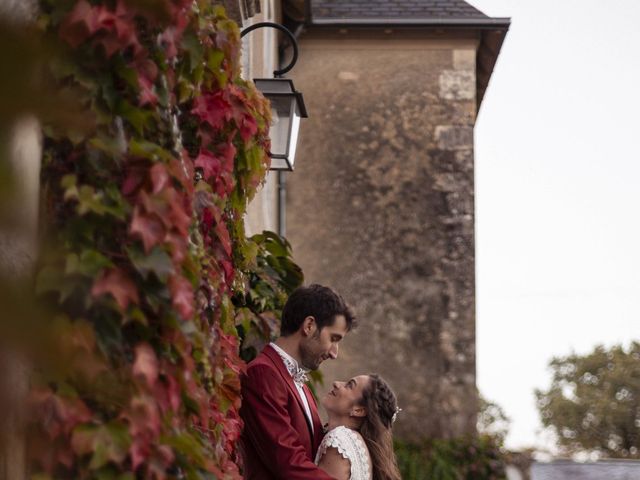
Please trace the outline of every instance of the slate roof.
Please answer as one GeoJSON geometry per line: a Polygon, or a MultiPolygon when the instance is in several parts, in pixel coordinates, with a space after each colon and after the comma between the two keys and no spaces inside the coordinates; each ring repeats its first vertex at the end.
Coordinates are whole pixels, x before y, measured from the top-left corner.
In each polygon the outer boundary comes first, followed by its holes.
{"type": "Polygon", "coordinates": [[[354,20],[362,22],[367,21],[372,22],[394,20],[406,21],[427,20],[487,20],[491,18],[463,0],[311,0],[311,12],[312,22],[332,20],[354,20]]]}
{"type": "Polygon", "coordinates": [[[636,480],[640,479],[640,461],[624,460],[611,460],[583,463],[562,460],[547,463],[535,462],[531,468],[531,480],[636,480]]]}

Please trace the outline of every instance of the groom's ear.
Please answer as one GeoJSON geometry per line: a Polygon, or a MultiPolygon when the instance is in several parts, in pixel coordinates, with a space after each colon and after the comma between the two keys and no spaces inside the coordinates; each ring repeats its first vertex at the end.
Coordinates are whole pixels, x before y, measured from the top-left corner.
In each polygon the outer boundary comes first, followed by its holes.
{"type": "Polygon", "coordinates": [[[313,335],[317,327],[314,316],[308,316],[303,320],[302,327],[302,332],[303,336],[309,336],[313,335]]]}
{"type": "Polygon", "coordinates": [[[357,406],[353,407],[350,413],[351,418],[352,417],[364,417],[367,415],[366,408],[362,406],[357,406]]]}

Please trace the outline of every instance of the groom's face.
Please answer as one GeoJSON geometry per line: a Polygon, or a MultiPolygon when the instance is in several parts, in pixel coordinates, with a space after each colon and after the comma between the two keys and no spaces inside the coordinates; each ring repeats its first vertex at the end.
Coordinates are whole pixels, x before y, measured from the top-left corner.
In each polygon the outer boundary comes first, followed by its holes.
{"type": "Polygon", "coordinates": [[[332,325],[326,326],[319,331],[314,322],[314,330],[302,340],[300,346],[302,366],[311,370],[317,370],[322,362],[330,358],[335,359],[338,357],[339,343],[344,337],[348,331],[346,320],[343,315],[337,315],[332,325]]]}

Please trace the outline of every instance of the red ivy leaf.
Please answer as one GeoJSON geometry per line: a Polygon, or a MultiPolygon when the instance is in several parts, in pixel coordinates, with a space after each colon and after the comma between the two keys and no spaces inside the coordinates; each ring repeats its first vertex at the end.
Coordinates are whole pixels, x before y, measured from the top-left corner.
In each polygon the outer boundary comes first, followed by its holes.
{"type": "Polygon", "coordinates": [[[158,99],[157,95],[154,90],[154,86],[153,82],[144,76],[140,75],[138,78],[138,83],[140,88],[139,99],[140,105],[144,106],[148,104],[154,105],[157,103],[158,99]]]}
{"type": "Polygon", "coordinates": [[[225,122],[232,119],[232,106],[224,97],[223,91],[218,91],[212,94],[208,93],[196,98],[192,109],[192,113],[200,118],[204,122],[210,125],[213,129],[217,130],[223,127],[225,122]]]}
{"type": "Polygon", "coordinates": [[[195,161],[195,166],[203,169],[203,175],[204,179],[208,181],[212,177],[216,177],[220,174],[221,168],[221,163],[220,159],[216,157],[207,150],[205,149],[201,149],[199,154],[195,161]]]}
{"type": "Polygon", "coordinates": [[[112,295],[121,309],[125,310],[130,302],[139,303],[139,299],[137,289],[134,283],[124,272],[119,269],[108,269],[96,280],[92,288],[91,294],[95,297],[108,293],[112,295]]]}
{"type": "Polygon", "coordinates": [[[217,146],[217,150],[219,155],[223,162],[223,167],[226,172],[232,173],[234,168],[234,160],[237,152],[236,148],[231,141],[217,146]]]}
{"type": "Polygon", "coordinates": [[[178,312],[184,320],[190,319],[193,315],[195,298],[191,283],[184,277],[177,275],[172,275],[169,280],[169,287],[172,297],[173,306],[178,312]]]}
{"type": "Polygon", "coordinates": [[[181,264],[186,257],[187,251],[187,242],[185,237],[174,232],[168,234],[166,238],[166,242],[170,247],[171,254],[173,261],[177,264],[181,264]]]}
{"type": "MultiPolygon", "coordinates": [[[[166,29],[160,36],[160,40],[165,48],[165,53],[168,59],[174,58],[178,53],[178,49],[177,45],[179,45],[184,31],[188,23],[188,15],[179,11],[182,7],[174,8],[174,11],[175,24],[166,29]]],[[[185,2],[184,1],[185,5],[191,2],[185,2]]]]}
{"type": "Polygon", "coordinates": [[[175,377],[176,373],[164,374],[161,381],[156,383],[154,390],[154,396],[156,399],[163,412],[172,411],[177,412],[180,406],[181,402],[180,396],[181,388],[175,377]]]}
{"type": "Polygon", "coordinates": [[[71,45],[72,47],[76,48],[85,41],[88,37],[94,33],[97,28],[97,20],[92,7],[87,0],[80,0],[75,6],[68,16],[62,22],[59,30],[61,38],[71,45]]]}
{"type": "Polygon", "coordinates": [[[91,412],[84,402],[78,398],[68,397],[63,397],[54,393],[49,389],[40,389],[32,388],[29,397],[29,403],[32,411],[46,420],[42,425],[52,440],[63,433],[66,434],[70,433],[77,424],[90,421],[92,416],[91,412]]]}
{"type": "Polygon", "coordinates": [[[154,83],[158,75],[158,69],[155,63],[148,59],[146,59],[137,61],[133,67],[136,71],[138,76],[138,83],[140,87],[140,104],[143,105],[149,104],[156,105],[158,98],[154,90],[154,83]]]}
{"type": "Polygon", "coordinates": [[[164,224],[160,217],[154,214],[150,214],[144,213],[140,207],[136,206],[134,210],[133,218],[130,227],[130,232],[133,236],[141,239],[143,243],[146,254],[157,244],[163,240],[166,234],[164,224]]]}
{"type": "Polygon", "coordinates": [[[154,165],[151,169],[150,174],[153,188],[152,192],[156,194],[160,192],[166,188],[169,184],[170,180],[167,170],[163,164],[158,163],[154,165]]]}
{"type": "Polygon", "coordinates": [[[144,463],[151,453],[152,445],[157,444],[157,437],[160,433],[161,427],[161,418],[154,398],[150,396],[139,396],[132,398],[127,411],[121,416],[129,422],[129,431],[133,439],[129,450],[132,460],[132,465],[134,470],[139,466],[144,463]]]}
{"type": "Polygon", "coordinates": [[[258,129],[257,123],[255,118],[249,114],[245,114],[242,118],[240,125],[240,135],[244,142],[246,142],[257,133],[258,129]]]}
{"type": "Polygon", "coordinates": [[[132,47],[136,56],[144,51],[137,38],[133,13],[128,11],[122,1],[118,2],[116,12],[112,12],[106,6],[93,6],[85,0],[80,0],[62,23],[60,29],[60,36],[75,49],[90,37],[100,31],[104,33],[100,38],[98,42],[103,46],[108,57],[112,56],[115,52],[132,47]]]}
{"type": "Polygon", "coordinates": [[[155,386],[158,376],[158,360],[152,347],[146,343],[141,343],[135,349],[135,361],[133,365],[133,374],[137,376],[139,375],[145,378],[147,383],[151,387],[155,386]]]}
{"type": "Polygon", "coordinates": [[[146,177],[146,168],[142,168],[140,164],[132,163],[127,165],[127,171],[126,176],[122,184],[121,189],[124,196],[129,196],[136,192],[141,186],[144,182],[146,177]]]}
{"type": "Polygon", "coordinates": [[[227,285],[231,285],[233,281],[234,275],[234,269],[233,264],[231,261],[223,259],[224,260],[220,260],[220,264],[221,264],[224,270],[225,276],[225,281],[227,285]]]}
{"type": "Polygon", "coordinates": [[[175,189],[170,189],[165,192],[166,194],[167,202],[169,205],[169,211],[167,218],[170,226],[181,234],[187,237],[190,224],[191,224],[191,217],[186,211],[184,199],[175,189]]]}
{"type": "Polygon", "coordinates": [[[194,176],[194,168],[192,163],[189,159],[188,152],[182,151],[180,159],[174,159],[169,163],[168,168],[170,173],[175,179],[179,181],[183,189],[190,195],[194,192],[194,184],[193,180],[194,176]]]}
{"type": "Polygon", "coordinates": [[[231,258],[232,250],[232,244],[230,235],[227,227],[224,222],[218,222],[215,227],[215,232],[219,240],[222,247],[227,255],[231,258]]]}

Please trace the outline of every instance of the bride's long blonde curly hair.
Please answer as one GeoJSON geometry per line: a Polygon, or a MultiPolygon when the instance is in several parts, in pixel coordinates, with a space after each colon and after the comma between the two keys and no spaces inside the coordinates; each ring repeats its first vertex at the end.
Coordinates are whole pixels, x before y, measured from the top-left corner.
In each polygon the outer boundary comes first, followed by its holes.
{"type": "Polygon", "coordinates": [[[386,382],[378,374],[368,374],[369,381],[363,392],[361,405],[365,407],[367,412],[359,431],[366,443],[372,460],[373,480],[402,480],[398,467],[393,447],[392,428],[395,415],[398,410],[396,396],[386,382]]]}

